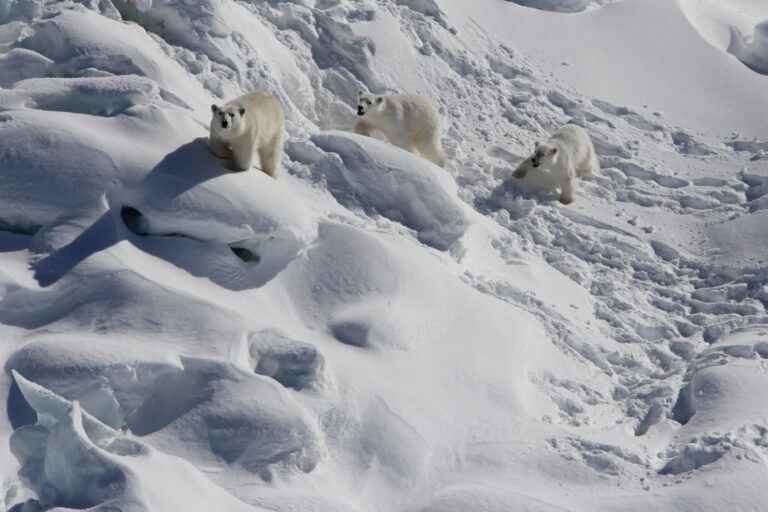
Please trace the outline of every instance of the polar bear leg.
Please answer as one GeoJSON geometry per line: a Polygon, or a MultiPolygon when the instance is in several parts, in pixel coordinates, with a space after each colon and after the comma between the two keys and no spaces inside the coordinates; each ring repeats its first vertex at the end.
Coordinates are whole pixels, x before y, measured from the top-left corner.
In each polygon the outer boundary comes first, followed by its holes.
{"type": "Polygon", "coordinates": [[[354,132],[361,135],[370,136],[373,131],[373,127],[365,120],[360,120],[355,124],[354,128],[354,132]]]}
{"type": "Polygon", "coordinates": [[[422,156],[441,167],[445,167],[446,161],[445,155],[441,143],[438,139],[434,138],[426,141],[419,145],[419,151],[422,156]]]}
{"type": "Polygon", "coordinates": [[[233,142],[232,144],[233,164],[236,171],[246,171],[251,168],[253,161],[253,143],[249,138],[245,137],[245,138],[233,142]]]}
{"type": "Polygon", "coordinates": [[[569,204],[573,202],[575,194],[575,178],[569,177],[563,184],[561,190],[561,194],[559,200],[562,204],[569,204]]]}
{"type": "Polygon", "coordinates": [[[219,140],[213,139],[209,139],[209,146],[213,154],[218,157],[226,159],[231,157],[232,155],[231,151],[228,145],[224,142],[219,140]]]}
{"type": "Polygon", "coordinates": [[[275,137],[269,144],[266,144],[259,148],[259,155],[261,170],[268,175],[274,178],[276,176],[280,166],[283,144],[283,137],[282,133],[278,133],[275,137]]]}
{"type": "Polygon", "coordinates": [[[587,177],[592,176],[599,171],[599,161],[596,154],[594,150],[591,150],[589,157],[580,168],[577,169],[577,175],[580,177],[587,177]]]}

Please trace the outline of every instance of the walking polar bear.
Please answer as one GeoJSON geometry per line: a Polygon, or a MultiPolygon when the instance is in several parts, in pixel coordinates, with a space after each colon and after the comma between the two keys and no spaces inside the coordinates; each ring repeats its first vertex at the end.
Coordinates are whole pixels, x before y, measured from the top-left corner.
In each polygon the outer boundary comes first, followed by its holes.
{"type": "Polygon", "coordinates": [[[209,143],[212,153],[221,158],[231,158],[236,171],[247,171],[253,164],[254,155],[258,153],[260,170],[274,178],[279,169],[283,148],[285,119],[283,109],[279,99],[268,93],[256,92],[241,96],[221,106],[211,105],[212,117],[210,128],[209,143]]]}
{"type": "Polygon", "coordinates": [[[532,170],[545,170],[552,173],[561,191],[560,202],[564,204],[569,204],[573,202],[576,188],[576,178],[589,176],[599,172],[599,162],[592,141],[584,129],[576,125],[569,124],[560,128],[544,143],[537,142],[534,153],[520,164],[513,174],[515,178],[523,179],[532,170]]]}
{"type": "Polygon", "coordinates": [[[383,133],[389,142],[410,152],[421,156],[441,167],[445,166],[446,160],[441,141],[441,120],[436,108],[428,98],[414,95],[393,95],[381,96],[366,94],[360,91],[358,95],[357,113],[361,118],[353,128],[356,133],[368,136],[377,130],[383,133]]]}

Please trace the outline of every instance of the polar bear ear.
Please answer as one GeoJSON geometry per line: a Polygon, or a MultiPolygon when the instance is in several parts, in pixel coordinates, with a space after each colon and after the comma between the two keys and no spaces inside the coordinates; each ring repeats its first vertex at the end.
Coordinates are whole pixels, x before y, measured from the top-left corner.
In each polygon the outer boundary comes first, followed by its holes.
{"type": "Polygon", "coordinates": [[[216,104],[212,104],[211,106],[211,110],[214,114],[218,112],[219,110],[219,108],[216,104]]]}
{"type": "Polygon", "coordinates": [[[240,116],[243,116],[245,113],[246,109],[244,107],[240,107],[239,112],[240,116]]]}
{"type": "Polygon", "coordinates": [[[538,149],[540,147],[540,143],[539,141],[535,141],[534,145],[535,149],[538,149]]]}

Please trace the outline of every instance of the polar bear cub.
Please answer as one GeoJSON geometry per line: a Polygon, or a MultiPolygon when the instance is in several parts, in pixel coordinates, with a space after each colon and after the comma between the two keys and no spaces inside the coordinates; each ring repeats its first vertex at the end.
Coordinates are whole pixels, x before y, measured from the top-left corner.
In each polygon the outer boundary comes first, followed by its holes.
{"type": "Polygon", "coordinates": [[[576,187],[576,178],[589,176],[600,171],[599,162],[593,144],[587,132],[578,125],[568,124],[559,129],[544,143],[537,142],[534,153],[520,164],[513,174],[514,178],[524,178],[530,170],[544,170],[552,173],[561,190],[560,203],[567,204],[573,203],[576,187]]]}
{"type": "Polygon", "coordinates": [[[360,90],[358,94],[357,114],[360,118],[353,129],[356,133],[368,136],[377,130],[383,133],[389,142],[410,152],[421,156],[441,167],[445,166],[446,160],[441,141],[441,119],[433,102],[426,97],[414,95],[390,95],[382,96],[366,94],[360,90]]]}
{"type": "Polygon", "coordinates": [[[285,118],[281,103],[275,96],[264,92],[256,92],[241,96],[221,106],[215,104],[211,105],[212,117],[210,128],[209,144],[212,152],[220,158],[231,158],[236,171],[247,171],[252,165],[256,153],[259,158],[260,170],[274,178],[279,170],[283,147],[285,118]]]}

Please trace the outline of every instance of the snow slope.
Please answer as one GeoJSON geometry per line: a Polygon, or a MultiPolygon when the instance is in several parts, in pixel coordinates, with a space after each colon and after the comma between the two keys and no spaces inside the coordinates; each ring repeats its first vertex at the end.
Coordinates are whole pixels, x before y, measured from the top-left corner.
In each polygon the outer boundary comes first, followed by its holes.
{"type": "Polygon", "coordinates": [[[768,400],[764,395],[768,354],[768,239],[762,229],[768,194],[768,95],[757,35],[738,51],[722,46],[724,27],[747,28],[762,15],[759,1],[723,11],[712,2],[637,0],[614,2],[511,2],[447,0],[88,1],[0,1],[0,346],[0,393],[7,413],[0,416],[0,510],[172,511],[181,510],[357,512],[560,511],[760,511],[768,500],[768,400]],[[289,135],[278,181],[255,171],[233,174],[206,149],[209,104],[255,88],[274,92],[286,107],[289,135]],[[434,98],[446,120],[447,170],[385,143],[350,133],[358,89],[420,93],[434,98]],[[602,172],[583,183],[573,206],[560,206],[546,174],[515,181],[510,173],[539,140],[567,121],[587,127],[601,160],[602,172]]]}

